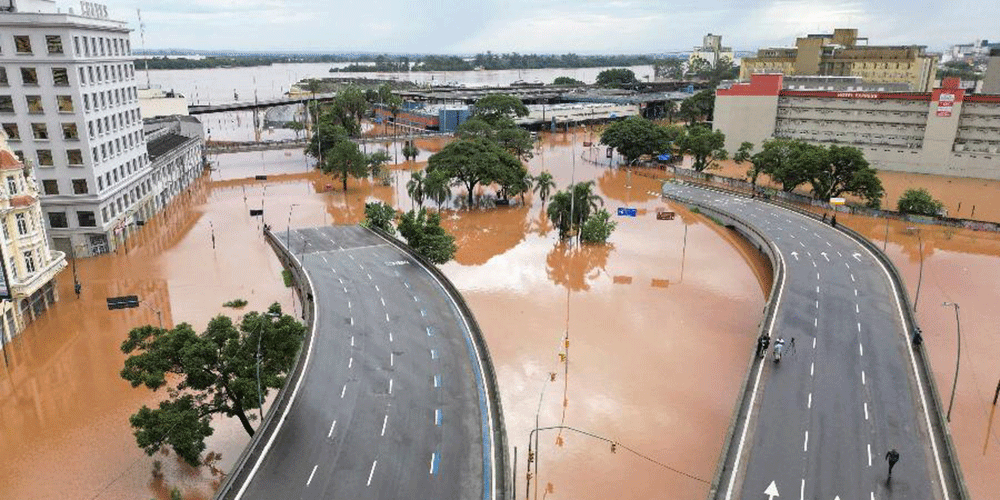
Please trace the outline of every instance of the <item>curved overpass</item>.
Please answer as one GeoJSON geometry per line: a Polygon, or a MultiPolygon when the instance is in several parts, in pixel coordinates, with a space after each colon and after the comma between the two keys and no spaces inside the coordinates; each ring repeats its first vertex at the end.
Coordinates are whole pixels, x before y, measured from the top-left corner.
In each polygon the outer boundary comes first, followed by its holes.
{"type": "Polygon", "coordinates": [[[323,499],[327,498],[382,499],[436,498],[493,500],[504,495],[504,446],[499,405],[491,385],[488,355],[473,336],[474,321],[439,276],[410,254],[375,233],[357,226],[333,226],[278,232],[270,235],[279,252],[307,282],[308,302],[314,302],[313,331],[305,346],[300,375],[288,378],[293,391],[286,404],[280,393],[281,414],[272,426],[271,412],[232,476],[218,498],[253,499],[323,499]]]}
{"type": "MultiPolygon", "coordinates": [[[[746,389],[724,449],[711,498],[731,499],[742,498],[856,499],[917,498],[950,500],[964,497],[960,473],[951,458],[949,439],[941,428],[936,394],[910,343],[910,319],[905,309],[907,302],[885,264],[861,242],[815,218],[767,202],[688,184],[664,183],[663,196],[700,208],[704,213],[741,232],[773,258],[776,283],[761,331],[773,338],[783,336],[788,347],[780,364],[754,359],[748,374],[746,389]],[[901,457],[888,483],[885,456],[889,449],[897,449],[901,457]]],[[[747,351],[753,351],[755,342],[747,338],[747,351]]]]}

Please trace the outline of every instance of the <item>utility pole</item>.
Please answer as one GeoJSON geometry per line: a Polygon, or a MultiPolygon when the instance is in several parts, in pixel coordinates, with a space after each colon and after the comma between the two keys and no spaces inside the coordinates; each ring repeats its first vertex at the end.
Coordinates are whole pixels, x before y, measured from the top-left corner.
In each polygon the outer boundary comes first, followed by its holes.
{"type": "MultiPolygon", "coordinates": [[[[961,334],[959,316],[959,304],[957,303],[944,302],[942,306],[953,306],[955,313],[957,332],[957,344],[956,367],[952,390],[948,409],[946,419],[950,424],[950,418],[954,401],[957,384],[957,380],[959,373],[959,367],[961,351],[961,334]]],[[[993,403],[996,404],[996,396],[993,403]]],[[[1000,386],[998,386],[998,391],[1000,391],[1000,386]]]]}
{"type": "Polygon", "coordinates": [[[919,246],[918,250],[920,255],[920,259],[918,279],[918,284],[914,301],[913,308],[914,312],[916,312],[919,299],[921,286],[922,282],[923,266],[924,261],[923,256],[922,234],[920,227],[910,226],[908,230],[915,230],[917,233],[919,246]]]}

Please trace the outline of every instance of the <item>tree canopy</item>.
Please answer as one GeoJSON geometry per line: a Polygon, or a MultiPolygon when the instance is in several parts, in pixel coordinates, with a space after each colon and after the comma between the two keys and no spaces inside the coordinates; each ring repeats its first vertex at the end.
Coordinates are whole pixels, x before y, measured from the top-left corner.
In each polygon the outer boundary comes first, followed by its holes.
{"type": "Polygon", "coordinates": [[[566,238],[575,234],[579,236],[581,228],[588,220],[604,203],[602,198],[593,192],[594,184],[592,180],[571,185],[564,191],[560,191],[553,195],[546,212],[547,217],[558,228],[560,238],[566,238]]]}
{"type": "Polygon", "coordinates": [[[427,213],[425,209],[420,209],[418,213],[412,210],[401,216],[398,225],[400,233],[406,240],[409,246],[433,263],[439,265],[446,263],[453,258],[457,249],[454,238],[443,229],[440,224],[441,219],[439,213],[427,213]]]}
{"type": "Polygon", "coordinates": [[[773,139],[764,143],[762,150],[752,156],[751,175],[754,179],[756,174],[765,173],[773,180],[781,184],[784,191],[790,192],[802,184],[809,183],[812,187],[813,196],[817,199],[826,200],[848,193],[864,199],[869,206],[876,207],[880,204],[884,191],[876,170],[870,167],[862,152],[856,148],[833,145],[828,148],[807,143],[801,140],[773,139]]]}
{"type": "Polygon", "coordinates": [[[485,97],[478,99],[474,105],[473,117],[480,118],[488,124],[494,127],[498,126],[504,118],[524,117],[529,115],[529,111],[520,98],[509,94],[492,94],[485,97]]]}
{"type": "Polygon", "coordinates": [[[282,314],[280,306],[275,302],[265,315],[253,312],[244,316],[238,327],[227,316],[218,316],[210,321],[204,333],[200,335],[186,322],[168,330],[147,326],[132,329],[120,349],[128,356],[119,375],[134,387],[142,385],[155,391],[166,386],[170,396],[154,409],[144,406],[130,418],[137,444],[150,456],[165,445],[170,446],[180,457],[193,466],[199,465],[201,452],[205,449],[204,439],[212,434],[211,417],[217,414],[238,418],[249,435],[254,434],[249,411],[260,407],[259,397],[266,397],[266,392],[283,386],[287,372],[291,369],[305,332],[304,326],[289,315],[282,314]],[[259,381],[263,394],[258,394],[258,345],[260,346],[259,381]]]}
{"type": "Polygon", "coordinates": [[[585,82],[566,76],[560,76],[555,78],[552,85],[574,85],[578,86],[581,85],[585,85],[585,82]]]}
{"type": "Polygon", "coordinates": [[[370,202],[365,204],[365,217],[362,224],[371,227],[380,229],[390,234],[395,234],[395,229],[392,224],[396,217],[396,211],[392,206],[383,202],[370,202]]]}
{"type": "Polygon", "coordinates": [[[348,177],[363,178],[367,177],[370,169],[369,156],[360,151],[356,143],[349,140],[343,140],[336,143],[333,148],[327,151],[322,163],[322,171],[342,180],[343,190],[347,190],[348,177]]]}
{"type": "Polygon", "coordinates": [[[473,202],[474,190],[477,185],[504,181],[524,169],[520,161],[509,152],[484,137],[483,138],[461,139],[450,143],[428,159],[427,176],[436,171],[440,171],[454,182],[462,184],[467,190],[468,202],[471,207],[473,202]]]}
{"type": "Polygon", "coordinates": [[[691,123],[706,120],[712,120],[714,113],[715,92],[711,90],[703,90],[682,101],[680,105],[678,114],[681,119],[691,123]]]}
{"type": "Polygon", "coordinates": [[[683,133],[679,128],[662,126],[638,116],[633,116],[624,120],[613,122],[605,128],[601,135],[601,143],[612,147],[625,157],[627,164],[643,155],[655,155],[671,150],[672,143],[683,133]]]}
{"type": "Polygon", "coordinates": [[[713,131],[705,125],[688,126],[687,132],[676,140],[676,147],[681,154],[691,155],[693,159],[693,167],[696,171],[701,172],[715,165],[716,161],[728,159],[728,155],[724,148],[725,142],[725,134],[719,130],[713,131]]]}
{"type": "Polygon", "coordinates": [[[911,188],[906,190],[897,202],[897,207],[898,211],[909,214],[915,214],[929,216],[937,216],[943,210],[943,203],[933,198],[931,194],[924,188],[915,189],[911,188]]]}
{"type": "Polygon", "coordinates": [[[603,87],[624,88],[633,86],[639,83],[633,71],[627,68],[612,68],[601,71],[596,78],[596,85],[603,87]]]}

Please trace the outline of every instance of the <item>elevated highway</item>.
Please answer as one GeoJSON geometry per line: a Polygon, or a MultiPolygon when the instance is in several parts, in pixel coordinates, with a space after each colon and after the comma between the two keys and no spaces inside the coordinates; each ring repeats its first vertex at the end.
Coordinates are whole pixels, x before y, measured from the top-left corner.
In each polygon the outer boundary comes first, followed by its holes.
{"type": "MultiPolygon", "coordinates": [[[[775,266],[776,284],[760,331],[774,339],[783,338],[787,349],[779,364],[771,356],[751,363],[744,393],[726,445],[710,498],[730,499],[780,498],[784,499],[863,500],[898,498],[953,500],[966,497],[960,473],[940,412],[937,394],[923,360],[911,344],[912,322],[898,280],[874,250],[842,230],[811,216],[764,201],[692,185],[664,183],[663,196],[696,207],[719,222],[740,231],[770,257],[775,266]],[[889,449],[897,449],[901,458],[888,482],[885,455],[889,449]]],[[[746,337],[747,352],[754,351],[755,338],[746,337]]]]}

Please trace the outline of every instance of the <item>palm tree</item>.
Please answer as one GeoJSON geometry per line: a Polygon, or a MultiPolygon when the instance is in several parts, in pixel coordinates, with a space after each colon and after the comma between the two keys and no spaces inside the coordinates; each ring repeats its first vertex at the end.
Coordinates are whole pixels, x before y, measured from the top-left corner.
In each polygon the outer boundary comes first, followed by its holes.
{"type": "Polygon", "coordinates": [[[592,191],[595,185],[594,181],[588,181],[575,184],[571,186],[571,190],[574,194],[575,215],[574,219],[578,225],[582,225],[590,216],[594,212],[600,207],[604,205],[603,199],[592,191]]]}
{"type": "Polygon", "coordinates": [[[534,191],[540,195],[543,208],[550,193],[556,186],[552,176],[548,171],[542,171],[538,176],[534,178],[534,191]]]}
{"type": "MultiPolygon", "coordinates": [[[[411,201],[416,203],[420,209],[424,198],[424,175],[420,172],[416,172],[411,175],[411,179],[407,183],[407,191],[411,198],[411,201]]],[[[413,208],[411,202],[411,209],[413,208]]]]}
{"type": "Polygon", "coordinates": [[[547,217],[558,229],[560,238],[565,238],[569,235],[572,226],[571,221],[571,198],[569,192],[565,191],[559,191],[552,196],[551,202],[548,206],[546,213],[547,217]]]}
{"type": "Polygon", "coordinates": [[[451,188],[449,184],[449,179],[438,171],[434,171],[427,175],[424,181],[424,185],[423,190],[425,195],[430,199],[436,202],[438,210],[440,213],[442,205],[450,199],[452,195],[451,188]]]}
{"type": "Polygon", "coordinates": [[[524,196],[526,192],[532,192],[534,180],[534,177],[529,174],[524,176],[516,187],[519,192],[520,197],[522,205],[524,204],[524,196]]]}

